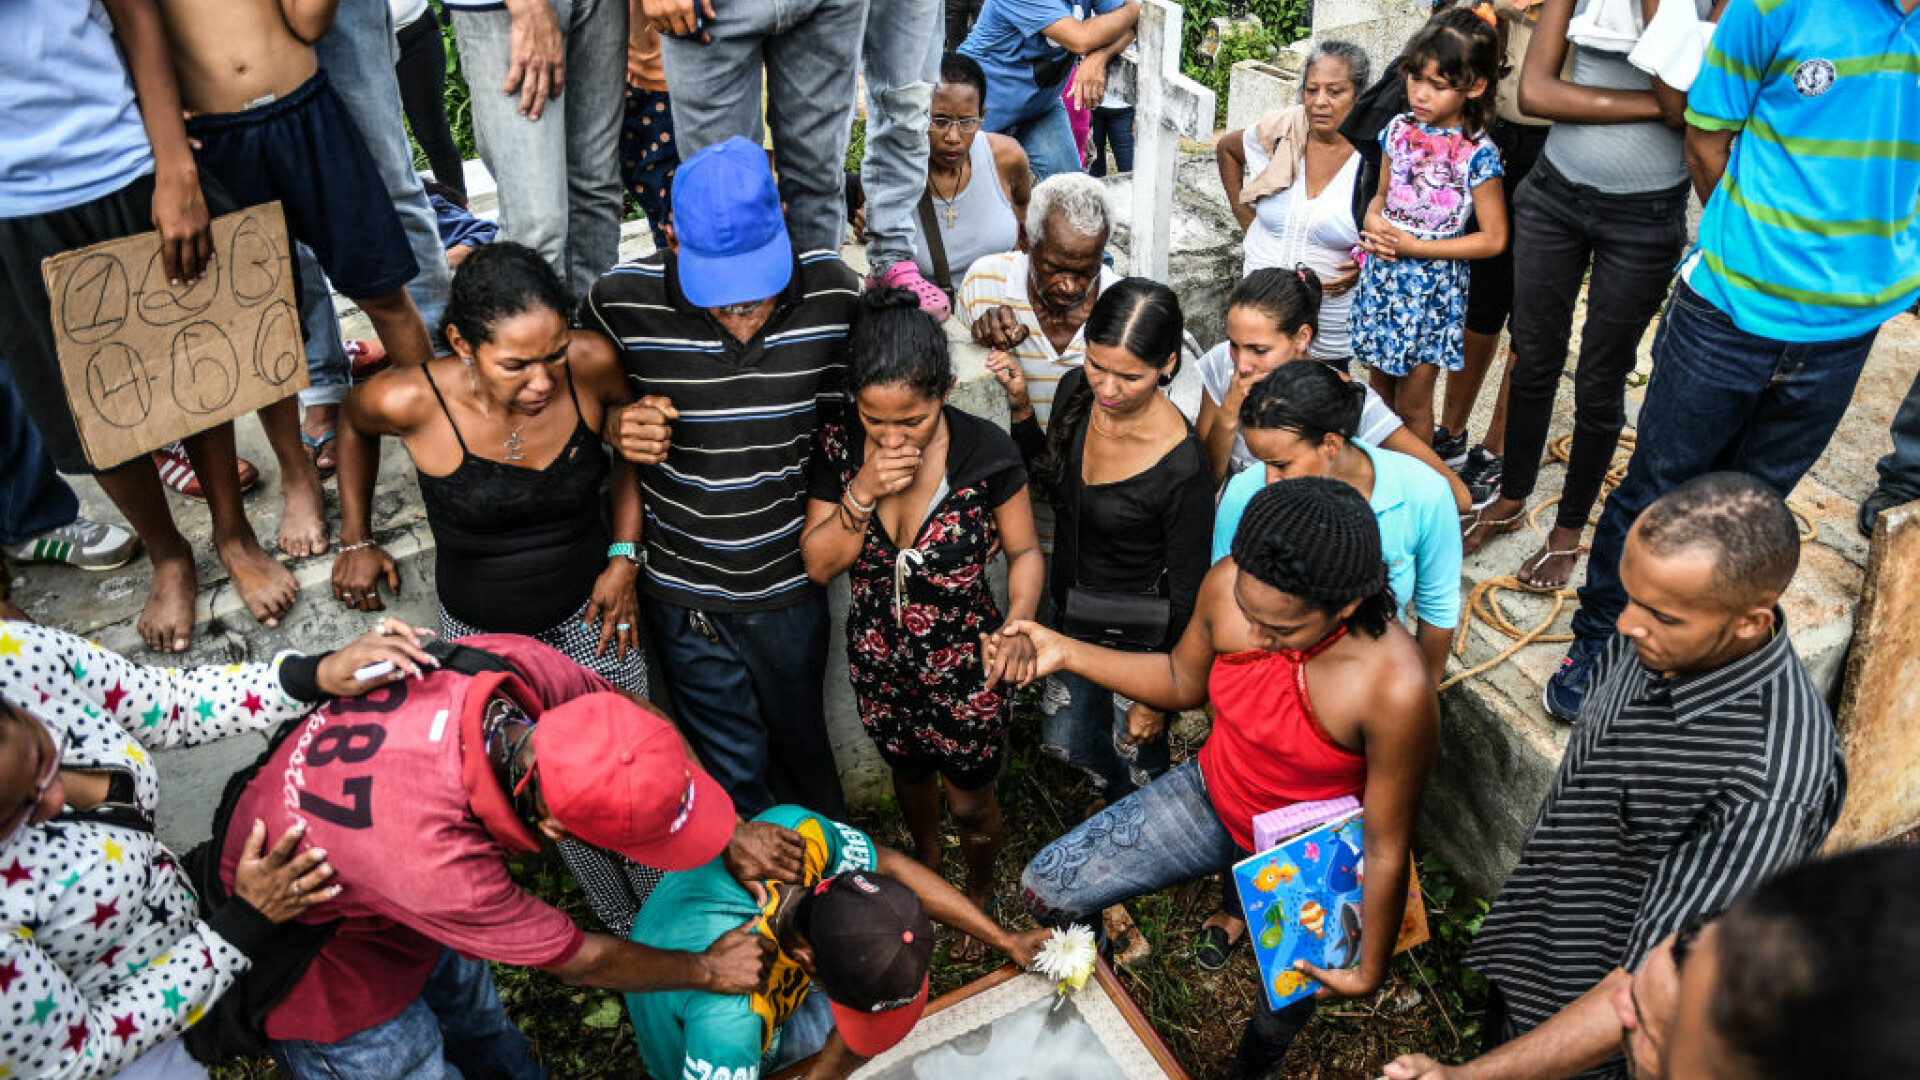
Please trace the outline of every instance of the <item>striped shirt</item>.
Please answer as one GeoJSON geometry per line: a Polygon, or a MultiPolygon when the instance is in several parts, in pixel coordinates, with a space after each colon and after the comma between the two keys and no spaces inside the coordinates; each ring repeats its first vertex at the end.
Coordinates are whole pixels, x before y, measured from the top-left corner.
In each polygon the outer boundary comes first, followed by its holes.
{"type": "MultiPolygon", "coordinates": [[[[1715,913],[1759,882],[1815,852],[1837,817],[1846,785],[1842,752],[1826,701],[1795,653],[1782,622],[1771,641],[1746,656],[1711,671],[1665,679],[1640,664],[1629,639],[1617,634],[1603,652],[1562,763],[1519,860],[1466,959],[1500,989],[1516,1033],[1531,1029],[1587,991],[1616,967],[1632,968],[1664,937],[1691,920],[1715,913]]],[[[1588,1076],[1624,1076],[1617,1061],[1588,1076]]]]}
{"type": "MultiPolygon", "coordinates": [[[[1029,257],[1024,251],[991,254],[977,259],[963,281],[958,298],[961,317],[970,326],[990,309],[1001,306],[1010,308],[1021,326],[1027,328],[1028,336],[1011,351],[1026,376],[1029,395],[1036,418],[1044,428],[1049,418],[1056,385],[1066,372],[1083,364],[1085,348],[1084,325],[1077,329],[1065,349],[1057,351],[1041,327],[1028,293],[1029,257]]],[[[1099,287],[1102,292],[1120,279],[1110,267],[1102,266],[1099,287]]]]}
{"type": "Polygon", "coordinates": [[[770,610],[800,602],[809,587],[799,548],[806,496],[805,466],[816,428],[842,411],[851,326],[858,306],[859,279],[833,252],[817,251],[798,255],[793,276],[761,332],[742,343],[702,309],[689,303],[680,288],[671,256],[656,254],[615,267],[594,284],[581,321],[604,330],[617,344],[634,394],[665,396],[679,412],[666,460],[638,468],[644,507],[643,537],[648,559],[641,587],[652,598],[702,611],[770,610]]]}
{"type": "Polygon", "coordinates": [[[1913,304],[1920,291],[1920,15],[1894,0],[1732,0],[1718,24],[1701,71],[1689,94],[1688,122],[1698,128],[1739,132],[1724,176],[1705,210],[1685,272],[1689,284],[1749,334],[1785,342],[1841,341],[1864,335],[1913,304]]]}

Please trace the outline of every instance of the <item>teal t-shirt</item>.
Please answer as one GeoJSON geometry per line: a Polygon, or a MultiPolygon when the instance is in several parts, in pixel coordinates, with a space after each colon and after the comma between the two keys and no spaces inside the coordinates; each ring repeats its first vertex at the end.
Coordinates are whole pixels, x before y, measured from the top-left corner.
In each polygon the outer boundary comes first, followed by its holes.
{"type": "MultiPolygon", "coordinates": [[[[624,995],[643,1061],[650,1076],[667,1080],[756,1080],[763,1057],[775,1049],[778,1029],[808,992],[808,978],[791,958],[778,953],[763,991],[750,995],[722,995],[693,991],[667,991],[624,995]]],[[[662,949],[703,952],[723,935],[764,912],[718,858],[697,869],[666,874],[634,919],[631,940],[662,949]]],[[[806,846],[803,889],[845,871],[877,869],[876,849],[867,834],[797,806],[774,806],[753,819],[793,829],[801,835],[806,846]]],[[[769,882],[775,903],[779,890],[794,887],[769,882]]]]}
{"type": "MultiPolygon", "coordinates": [[[[1380,530],[1383,556],[1388,565],[1390,589],[1402,610],[1411,601],[1420,620],[1438,629],[1453,629],[1459,624],[1462,546],[1457,507],[1449,483],[1432,468],[1417,459],[1355,439],[1351,444],[1369,455],[1375,470],[1374,488],[1369,501],[1380,530]]],[[[1257,462],[1234,476],[1226,485],[1217,509],[1212,554],[1215,562],[1230,555],[1233,537],[1248,503],[1266,484],[1266,469],[1257,462]]]]}

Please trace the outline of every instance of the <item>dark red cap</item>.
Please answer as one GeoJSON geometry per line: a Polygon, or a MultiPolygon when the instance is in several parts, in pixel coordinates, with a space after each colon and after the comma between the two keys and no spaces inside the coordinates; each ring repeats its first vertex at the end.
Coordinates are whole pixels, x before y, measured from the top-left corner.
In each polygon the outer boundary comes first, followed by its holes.
{"type": "Polygon", "coordinates": [[[678,733],[662,718],[619,694],[603,692],[579,697],[541,713],[531,737],[539,783],[549,812],[569,833],[594,846],[619,853],[640,864],[669,872],[703,866],[725,850],[737,818],[731,801],[719,784],[689,759],[678,733]]]}
{"type": "Polygon", "coordinates": [[[863,1057],[873,1057],[901,1041],[921,1016],[927,1001],[934,932],[917,895],[897,880],[870,871],[850,871],[821,881],[797,915],[798,925],[813,953],[813,980],[827,996],[836,1025],[848,1047],[863,1057]]]}

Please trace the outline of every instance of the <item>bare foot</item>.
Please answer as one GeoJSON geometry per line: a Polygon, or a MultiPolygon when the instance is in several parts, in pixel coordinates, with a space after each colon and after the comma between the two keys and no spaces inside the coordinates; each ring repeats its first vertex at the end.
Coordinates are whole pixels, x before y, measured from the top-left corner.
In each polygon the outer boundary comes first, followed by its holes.
{"type": "Polygon", "coordinates": [[[266,628],[275,628],[292,607],[298,595],[298,586],[292,574],[286,567],[263,550],[252,536],[242,539],[216,542],[216,551],[251,614],[266,628]]]}
{"type": "Polygon", "coordinates": [[[1525,505],[1523,500],[1511,500],[1502,498],[1494,501],[1477,511],[1463,527],[1462,548],[1463,557],[1471,556],[1495,537],[1515,531],[1524,525],[1525,505]]]}
{"type": "Polygon", "coordinates": [[[197,584],[194,565],[190,556],[174,559],[154,559],[153,576],[149,597],[137,622],[137,630],[147,647],[156,652],[167,653],[183,652],[189,647],[194,623],[194,602],[197,584]]]}
{"type": "Polygon", "coordinates": [[[297,558],[322,554],[327,550],[329,541],[325,513],[324,491],[319,474],[310,466],[296,471],[283,468],[281,479],[283,507],[276,544],[283,553],[297,558]]]}
{"type": "Polygon", "coordinates": [[[1515,576],[1522,585],[1531,590],[1550,592],[1566,587],[1581,552],[1579,531],[1556,527],[1551,531],[1542,547],[1522,562],[1515,576]]]}

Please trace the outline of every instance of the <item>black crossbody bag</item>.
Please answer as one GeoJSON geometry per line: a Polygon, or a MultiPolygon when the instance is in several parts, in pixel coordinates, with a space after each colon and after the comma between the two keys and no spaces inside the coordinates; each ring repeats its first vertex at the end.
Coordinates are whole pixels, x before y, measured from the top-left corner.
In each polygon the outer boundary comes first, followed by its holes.
{"type": "MultiPolygon", "coordinates": [[[[1063,631],[1076,639],[1110,648],[1136,652],[1152,652],[1162,649],[1171,619],[1171,600],[1163,594],[1168,572],[1164,566],[1152,591],[1142,592],[1092,587],[1079,583],[1079,568],[1076,564],[1074,584],[1068,588],[1061,617],[1063,631]]],[[[1076,555],[1084,554],[1083,535],[1085,485],[1083,481],[1075,496],[1075,517],[1074,528],[1076,555]]]]}

